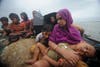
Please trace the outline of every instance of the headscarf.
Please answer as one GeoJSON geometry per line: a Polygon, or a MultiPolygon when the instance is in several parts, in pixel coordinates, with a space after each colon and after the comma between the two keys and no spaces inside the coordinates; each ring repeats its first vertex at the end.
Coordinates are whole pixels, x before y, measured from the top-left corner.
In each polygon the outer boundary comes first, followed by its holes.
{"type": "Polygon", "coordinates": [[[67,28],[67,30],[65,30],[58,25],[60,24],[56,24],[49,38],[50,41],[52,41],[57,44],[63,42],[63,43],[76,44],[80,42],[82,40],[83,40],[81,36],[79,31],[75,28],[72,26],[70,25],[74,22],[73,21],[72,17],[70,13],[67,9],[62,9],[58,11],[58,13],[62,18],[63,19],[66,21],[66,25],[65,25],[67,28]]]}

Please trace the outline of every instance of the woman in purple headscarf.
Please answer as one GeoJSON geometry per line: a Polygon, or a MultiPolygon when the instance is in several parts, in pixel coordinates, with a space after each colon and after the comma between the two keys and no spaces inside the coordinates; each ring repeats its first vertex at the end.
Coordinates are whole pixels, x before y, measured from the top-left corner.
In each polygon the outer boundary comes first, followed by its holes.
{"type": "Polygon", "coordinates": [[[79,31],[75,28],[72,26],[73,20],[70,13],[67,9],[63,9],[59,11],[56,16],[57,17],[57,21],[58,23],[54,28],[54,29],[49,39],[51,41],[55,42],[57,44],[62,42],[66,42],[70,44],[76,44],[80,42],[81,40],[82,42],[82,38],[79,31]]]}
{"type": "Polygon", "coordinates": [[[57,20],[57,23],[59,24],[56,24],[49,38],[49,46],[55,51],[59,54],[63,56],[65,59],[69,60],[69,63],[74,64],[72,63],[76,63],[79,59],[79,57],[78,57],[76,52],[63,49],[58,47],[58,44],[61,43],[67,43],[72,45],[80,43],[80,42],[84,40],[82,38],[79,31],[73,26],[72,27],[73,21],[72,17],[70,13],[67,9],[62,9],[60,10],[59,10],[56,16],[57,20]]]}
{"type": "MultiPolygon", "coordinates": [[[[70,64],[76,64],[79,59],[79,52],[78,54],[77,51],[78,50],[82,53],[82,51],[85,55],[86,56],[90,56],[84,53],[87,53],[92,55],[96,52],[95,51],[94,47],[85,42],[81,36],[80,31],[76,28],[75,27],[73,24],[73,20],[70,12],[66,9],[62,9],[60,10],[59,10],[56,16],[57,20],[57,23],[59,24],[56,24],[49,38],[49,45],[51,49],[52,49],[57,53],[67,60],[69,63],[70,64]],[[67,50],[65,50],[69,48],[66,47],[68,47],[72,48],[74,46],[78,46],[73,48],[78,49],[77,50],[76,49],[76,53],[75,51],[67,50]],[[84,50],[88,45],[89,51],[88,49],[84,50]],[[62,49],[65,48],[66,48],[66,49],[62,49]],[[61,42],[61,46],[60,44],[61,42]]],[[[51,56],[50,53],[52,54],[52,52],[52,51],[47,54],[50,54],[48,56],[52,58],[52,55],[51,56]]]]}
{"type": "MultiPolygon", "coordinates": [[[[48,61],[48,57],[52,59],[56,61],[59,61],[60,58],[64,58],[66,60],[65,63],[66,65],[63,67],[78,67],[80,66],[77,66],[77,63],[79,63],[78,61],[80,60],[81,56],[90,56],[94,55],[95,51],[94,47],[88,44],[83,40],[79,31],[78,32],[78,28],[77,30],[73,24],[73,20],[72,17],[70,13],[67,9],[62,9],[60,10],[59,10],[56,16],[58,24],[55,25],[53,30],[50,36],[49,37],[49,45],[51,49],[51,50],[48,51],[47,55],[43,57],[43,59],[37,62],[32,66],[35,67],[50,67],[50,64],[57,64],[54,62],[50,61],[50,59],[48,61]],[[70,65],[72,66],[67,66],[70,65]]],[[[84,66],[84,67],[88,67],[86,66],[84,66]]],[[[82,67],[81,65],[80,67],[81,67],[82,67]]]]}

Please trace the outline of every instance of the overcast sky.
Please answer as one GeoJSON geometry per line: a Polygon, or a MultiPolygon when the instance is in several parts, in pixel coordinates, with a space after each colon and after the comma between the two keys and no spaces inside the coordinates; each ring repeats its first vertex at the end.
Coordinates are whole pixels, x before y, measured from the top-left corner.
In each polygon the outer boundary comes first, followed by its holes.
{"type": "Polygon", "coordinates": [[[9,13],[13,12],[19,14],[24,11],[25,12],[28,14],[29,18],[32,18],[32,12],[33,10],[37,10],[41,12],[43,16],[44,15],[48,13],[58,11],[60,9],[64,8],[68,8],[72,14],[72,15],[75,21],[76,20],[82,20],[86,19],[91,20],[100,21],[100,0],[1,0],[0,5],[0,17],[4,16],[8,16],[9,14],[9,13]]]}

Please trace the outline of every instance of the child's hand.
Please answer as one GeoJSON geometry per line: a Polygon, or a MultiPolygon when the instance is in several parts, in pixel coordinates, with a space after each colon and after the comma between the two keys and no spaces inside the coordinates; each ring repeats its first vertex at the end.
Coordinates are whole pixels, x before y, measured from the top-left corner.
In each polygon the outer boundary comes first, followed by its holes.
{"type": "Polygon", "coordinates": [[[48,38],[48,35],[45,34],[44,37],[45,39],[48,38]]]}

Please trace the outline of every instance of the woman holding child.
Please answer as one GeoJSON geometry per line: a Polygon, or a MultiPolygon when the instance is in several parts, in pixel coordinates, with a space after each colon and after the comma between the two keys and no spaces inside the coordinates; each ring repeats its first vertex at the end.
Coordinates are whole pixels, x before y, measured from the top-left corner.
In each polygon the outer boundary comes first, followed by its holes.
{"type": "Polygon", "coordinates": [[[79,31],[73,26],[73,20],[71,15],[69,11],[70,10],[64,9],[62,9],[58,11],[56,15],[57,20],[58,24],[55,25],[53,30],[50,36],[49,37],[49,47],[51,48],[48,52],[46,56],[43,57],[43,59],[33,64],[32,67],[51,67],[51,65],[53,65],[48,59],[48,57],[56,61],[58,61],[60,56],[61,59],[61,57],[65,59],[66,64],[65,67],[68,67],[66,66],[70,65],[70,67],[74,67],[72,66],[76,67],[79,61],[84,56],[88,57],[89,55],[89,57],[94,55],[95,51],[94,47],[86,42],[85,42],[81,36],[79,31]],[[72,49],[69,49],[70,48],[72,49]],[[55,54],[56,53],[58,54],[55,54]]]}

